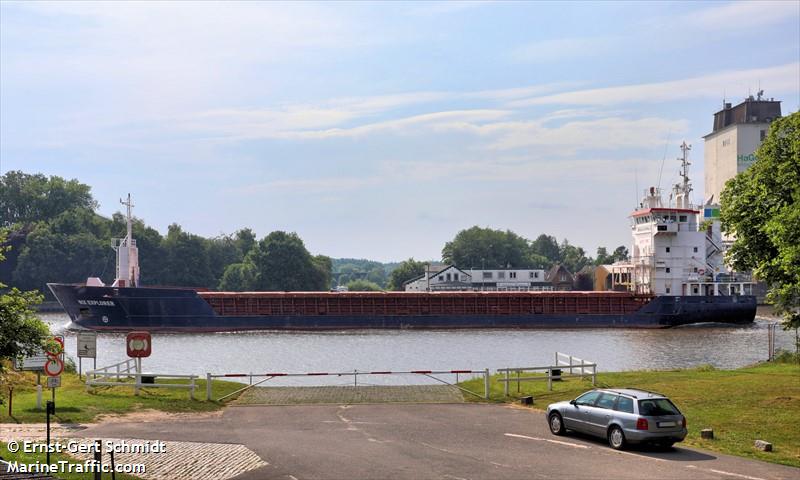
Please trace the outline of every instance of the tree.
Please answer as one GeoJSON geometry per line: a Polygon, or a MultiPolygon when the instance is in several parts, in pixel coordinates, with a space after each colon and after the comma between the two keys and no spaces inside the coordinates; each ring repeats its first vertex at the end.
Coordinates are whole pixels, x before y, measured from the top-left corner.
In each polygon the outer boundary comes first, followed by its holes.
{"type": "MultiPolygon", "coordinates": [[[[33,306],[41,302],[42,298],[38,292],[31,291],[23,292],[14,287],[6,291],[6,285],[0,283],[0,290],[4,290],[0,295],[0,374],[3,374],[5,362],[11,359],[33,354],[44,342],[49,332],[48,327],[35,316],[33,306]]],[[[4,260],[6,248],[0,248],[0,262],[4,260]]],[[[0,244],[4,243],[6,234],[0,231],[0,244]]]]}
{"type": "Polygon", "coordinates": [[[570,244],[567,239],[564,239],[559,247],[561,262],[570,272],[577,272],[585,266],[593,262],[591,259],[586,257],[585,252],[581,247],[577,247],[570,244]]]}
{"type": "Polygon", "coordinates": [[[57,176],[47,177],[42,174],[27,174],[20,171],[9,171],[0,178],[0,226],[9,226],[16,223],[27,223],[50,220],[65,211],[78,208],[92,211],[97,208],[97,202],[92,198],[89,186],[82,184],[76,180],[66,180],[57,176]]]}
{"type": "Polygon", "coordinates": [[[165,256],[165,263],[159,283],[166,285],[201,287],[216,287],[216,283],[209,264],[208,254],[205,245],[205,241],[202,237],[184,232],[178,224],[171,224],[168,229],[168,233],[162,242],[165,256]]]}
{"type": "Polygon", "coordinates": [[[269,234],[255,246],[244,260],[253,264],[256,271],[255,289],[269,291],[309,291],[328,290],[331,276],[331,262],[329,258],[324,256],[312,257],[297,234],[280,231],[276,231],[269,234]]]}
{"type": "Polygon", "coordinates": [[[554,263],[561,261],[559,245],[555,237],[542,234],[532,242],[531,247],[532,253],[548,259],[550,263],[549,267],[554,263]]]}
{"type": "Polygon", "coordinates": [[[219,289],[223,291],[251,291],[255,289],[256,275],[256,267],[251,263],[245,262],[243,263],[235,263],[227,266],[220,281],[219,289]]]}
{"type": "Polygon", "coordinates": [[[785,328],[800,328],[800,111],[791,115],[774,121],[765,140],[756,152],[756,160],[751,167],[727,182],[721,196],[721,209],[720,214],[723,231],[736,238],[727,253],[729,261],[736,270],[751,271],[768,285],[767,299],[783,317],[785,328]]]}
{"type": "Polygon", "coordinates": [[[628,248],[623,245],[616,248],[613,253],[612,256],[613,261],[629,261],[629,253],[628,248]]]}
{"type": "Polygon", "coordinates": [[[390,273],[390,277],[388,287],[391,290],[400,291],[404,289],[404,283],[425,273],[426,263],[424,262],[415,261],[413,258],[409,258],[408,260],[404,261],[395,269],[390,273]]]}
{"type": "Polygon", "coordinates": [[[529,268],[531,264],[529,241],[509,230],[503,231],[475,226],[469,229],[460,231],[452,241],[446,243],[442,251],[442,261],[463,268],[481,268],[490,269],[513,268],[529,268]]]}
{"type": "Polygon", "coordinates": [[[382,291],[381,287],[377,284],[373,282],[366,280],[354,280],[347,283],[346,286],[349,291],[382,291]]]}
{"type": "Polygon", "coordinates": [[[598,247],[597,252],[597,256],[595,260],[595,265],[604,265],[609,264],[614,262],[614,256],[608,254],[606,247],[598,247]]]}

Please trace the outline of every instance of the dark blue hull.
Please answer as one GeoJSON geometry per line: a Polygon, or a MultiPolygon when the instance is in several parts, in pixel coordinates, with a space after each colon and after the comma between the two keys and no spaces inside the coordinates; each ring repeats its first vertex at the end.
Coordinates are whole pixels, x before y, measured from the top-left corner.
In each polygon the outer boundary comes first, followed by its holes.
{"type": "Polygon", "coordinates": [[[66,284],[49,284],[50,288],[74,323],[81,327],[94,330],[123,331],[133,330],[203,332],[257,330],[311,330],[390,329],[576,328],[592,327],[597,328],[619,327],[628,328],[664,328],[694,323],[709,322],[744,324],[754,321],[756,309],[756,298],[752,296],[713,296],[655,297],[632,313],[618,314],[584,312],[578,313],[477,314],[391,315],[249,315],[245,316],[219,315],[195,290],[174,288],[128,288],[94,287],[66,284]]]}

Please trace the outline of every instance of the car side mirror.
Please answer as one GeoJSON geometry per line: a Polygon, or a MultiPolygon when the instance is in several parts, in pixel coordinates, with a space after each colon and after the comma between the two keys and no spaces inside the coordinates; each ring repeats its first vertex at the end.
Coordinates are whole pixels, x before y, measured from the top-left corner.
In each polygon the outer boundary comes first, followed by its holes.
{"type": "Polygon", "coordinates": [[[571,399],[569,403],[572,405],[578,406],[577,405],[577,403],[575,399],[572,400],[571,399]]]}

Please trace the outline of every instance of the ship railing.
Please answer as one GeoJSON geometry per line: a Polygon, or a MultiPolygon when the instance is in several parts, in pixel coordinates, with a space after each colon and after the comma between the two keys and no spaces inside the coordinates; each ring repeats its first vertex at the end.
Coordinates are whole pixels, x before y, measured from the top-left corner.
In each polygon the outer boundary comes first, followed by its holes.
{"type": "Polygon", "coordinates": [[[188,389],[190,397],[193,401],[196,388],[198,375],[190,375],[142,372],[141,359],[137,358],[132,358],[122,362],[86,372],[86,388],[88,392],[94,387],[106,386],[110,387],[121,386],[134,388],[134,394],[138,396],[142,388],[167,388],[188,389]],[[184,383],[158,383],[155,379],[178,380],[189,380],[184,383]]]}
{"type": "Polygon", "coordinates": [[[206,400],[212,401],[212,380],[216,378],[249,378],[249,384],[233,392],[227,394],[214,401],[222,401],[271,380],[278,378],[334,376],[339,377],[353,377],[353,387],[359,387],[358,377],[373,376],[400,375],[421,375],[441,383],[452,386],[462,391],[480,398],[488,399],[490,391],[490,372],[488,368],[483,370],[460,369],[446,370],[383,371],[368,371],[358,370],[339,372],[280,373],[266,373],[260,374],[248,373],[206,374],[206,400]],[[458,385],[460,375],[482,375],[484,379],[484,393],[480,394],[464,388],[458,385]],[[455,382],[451,382],[438,378],[443,375],[455,376],[455,382]],[[265,377],[254,383],[252,379],[265,377]]]}
{"type": "Polygon", "coordinates": [[[520,367],[497,369],[498,373],[504,374],[503,378],[497,379],[504,384],[504,395],[509,397],[510,383],[516,383],[518,393],[520,390],[520,383],[528,381],[547,381],[548,387],[548,391],[552,391],[552,382],[560,380],[565,377],[581,377],[579,378],[591,377],[592,381],[592,385],[596,385],[597,368],[597,364],[569,355],[558,352],[556,352],[554,364],[545,366],[520,367]],[[533,374],[536,376],[524,376],[527,374],[533,374]],[[563,373],[566,369],[570,373],[563,373]],[[512,374],[517,374],[513,377],[512,378],[512,374]]]}

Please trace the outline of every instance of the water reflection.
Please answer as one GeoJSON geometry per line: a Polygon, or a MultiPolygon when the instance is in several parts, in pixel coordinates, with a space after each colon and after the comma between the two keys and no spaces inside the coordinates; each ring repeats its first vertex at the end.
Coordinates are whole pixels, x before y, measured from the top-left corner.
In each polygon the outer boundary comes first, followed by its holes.
{"type": "MultiPolygon", "coordinates": [[[[600,371],[683,368],[706,364],[721,368],[734,368],[765,360],[767,356],[767,323],[775,319],[760,317],[749,326],[692,326],[660,330],[608,329],[528,330],[294,332],[258,332],[203,334],[154,334],[152,356],[144,360],[144,368],[151,372],[178,373],[238,373],[346,371],[443,369],[494,369],[513,366],[530,366],[551,364],[556,350],[596,362],[600,371]]],[[[98,366],[104,366],[126,359],[124,334],[102,333],[98,337],[98,366]]],[[[69,318],[63,314],[43,314],[42,318],[51,325],[52,330],[66,335],[66,352],[76,358],[76,333],[67,329],[69,318]]],[[[282,385],[350,383],[352,379],[344,377],[315,377],[311,379],[283,379],[282,385]]],[[[371,377],[363,383],[430,383],[415,376],[406,378],[390,377],[371,377]]],[[[795,333],[778,330],[777,348],[793,349],[795,333]]],[[[91,360],[84,360],[84,371],[91,366],[91,360]]]]}

